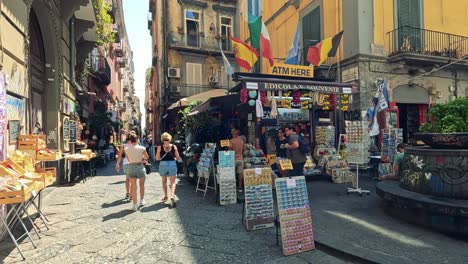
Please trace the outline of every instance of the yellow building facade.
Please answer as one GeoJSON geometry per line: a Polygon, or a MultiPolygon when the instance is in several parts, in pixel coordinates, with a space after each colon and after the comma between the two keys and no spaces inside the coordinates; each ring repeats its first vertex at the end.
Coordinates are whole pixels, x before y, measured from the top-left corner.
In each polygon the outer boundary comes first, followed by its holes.
{"type": "MultiPolygon", "coordinates": [[[[446,102],[462,96],[468,96],[468,61],[464,60],[468,53],[468,0],[279,0],[275,1],[257,0],[242,0],[240,4],[240,37],[244,40],[249,41],[247,16],[255,1],[260,8],[259,14],[268,28],[275,62],[282,63],[291,47],[298,23],[301,25],[299,46],[302,65],[309,65],[305,59],[308,47],[315,45],[322,40],[333,36],[343,30],[344,32],[337,54],[334,58],[329,58],[319,67],[315,67],[315,77],[331,79],[336,81],[354,83],[359,87],[360,94],[356,96],[351,110],[359,114],[367,109],[378,88],[377,84],[383,79],[387,80],[390,100],[400,111],[400,126],[406,130],[405,140],[409,138],[426,119],[427,110],[432,104],[446,102]]],[[[270,67],[264,58],[261,72],[266,73],[270,67]]]]}

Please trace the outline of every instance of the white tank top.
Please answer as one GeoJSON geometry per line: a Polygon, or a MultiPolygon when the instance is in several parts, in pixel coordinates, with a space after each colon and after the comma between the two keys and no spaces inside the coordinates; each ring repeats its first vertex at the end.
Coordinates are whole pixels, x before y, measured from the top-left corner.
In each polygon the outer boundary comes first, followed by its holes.
{"type": "Polygon", "coordinates": [[[125,154],[126,152],[126,157],[129,163],[141,162],[143,158],[143,154],[145,150],[144,146],[128,144],[127,146],[124,146],[125,154]]]}
{"type": "MultiPolygon", "coordinates": [[[[125,158],[123,158],[123,165],[129,164],[128,158],[125,156],[125,158]]],[[[125,150],[128,146],[130,144],[123,144],[123,149],[125,150]]]]}

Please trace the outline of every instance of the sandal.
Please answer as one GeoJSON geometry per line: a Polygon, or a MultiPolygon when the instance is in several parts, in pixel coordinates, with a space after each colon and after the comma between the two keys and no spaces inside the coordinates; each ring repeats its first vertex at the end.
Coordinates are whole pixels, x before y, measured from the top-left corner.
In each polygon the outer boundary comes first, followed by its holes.
{"type": "Polygon", "coordinates": [[[171,198],[171,206],[172,208],[176,208],[176,202],[174,198],[171,198]]]}
{"type": "Polygon", "coordinates": [[[168,201],[168,197],[163,197],[161,201],[163,202],[163,203],[168,201]]]}

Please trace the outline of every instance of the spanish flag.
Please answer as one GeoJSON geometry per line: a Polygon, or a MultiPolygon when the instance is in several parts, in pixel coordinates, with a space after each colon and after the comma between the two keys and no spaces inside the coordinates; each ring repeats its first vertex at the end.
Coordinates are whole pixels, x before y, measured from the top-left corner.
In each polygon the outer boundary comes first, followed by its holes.
{"type": "Polygon", "coordinates": [[[239,66],[249,71],[251,70],[253,66],[257,61],[259,57],[259,55],[256,49],[247,44],[240,40],[235,38],[231,35],[232,45],[233,51],[235,55],[237,63],[239,66]]]}
{"type": "Polygon", "coordinates": [[[313,65],[319,66],[329,57],[333,57],[335,56],[343,34],[343,30],[341,32],[332,37],[325,39],[319,43],[315,46],[309,47],[307,57],[307,61],[313,65]]]}

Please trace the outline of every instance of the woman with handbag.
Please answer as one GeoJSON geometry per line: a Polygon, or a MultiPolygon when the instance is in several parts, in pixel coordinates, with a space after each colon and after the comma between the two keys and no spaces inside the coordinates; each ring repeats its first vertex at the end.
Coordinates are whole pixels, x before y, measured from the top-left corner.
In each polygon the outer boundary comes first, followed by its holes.
{"type": "Polygon", "coordinates": [[[137,187],[136,182],[139,178],[140,202],[139,206],[142,207],[145,205],[144,195],[145,191],[145,185],[146,172],[144,164],[144,160],[148,160],[148,154],[143,146],[138,145],[138,137],[134,134],[130,134],[128,139],[129,143],[124,149],[126,157],[129,162],[127,171],[130,182],[130,191],[133,203],[132,208],[133,211],[137,211],[138,208],[137,203],[137,187]]]}
{"type": "Polygon", "coordinates": [[[162,145],[157,147],[157,150],[155,160],[160,161],[159,168],[159,173],[162,180],[162,184],[164,195],[162,202],[166,202],[168,200],[167,189],[167,176],[170,180],[171,192],[171,204],[172,208],[176,208],[175,194],[176,186],[177,164],[177,160],[179,160],[179,153],[176,146],[170,143],[172,139],[172,137],[169,133],[165,132],[161,136],[162,145]]]}

